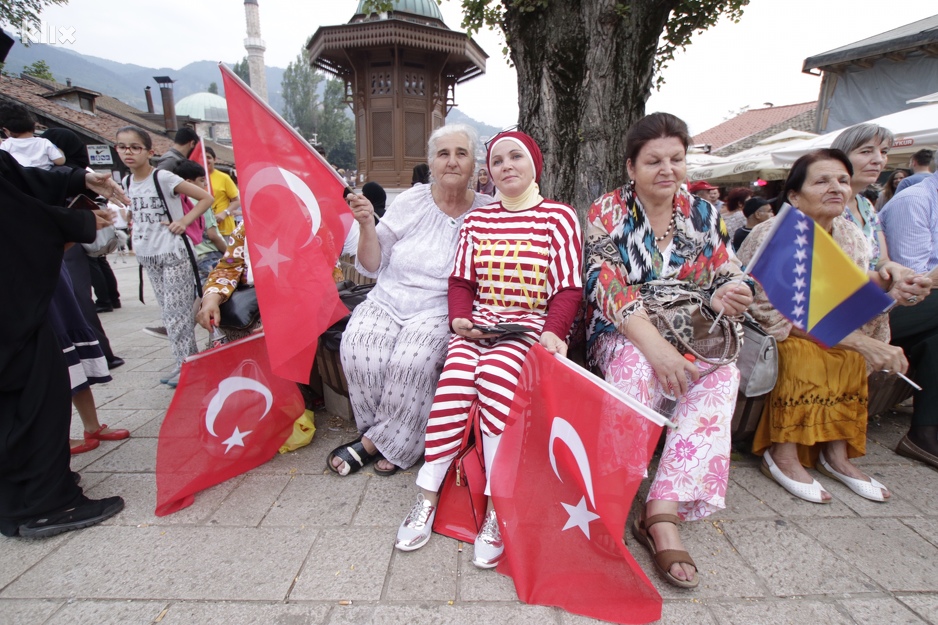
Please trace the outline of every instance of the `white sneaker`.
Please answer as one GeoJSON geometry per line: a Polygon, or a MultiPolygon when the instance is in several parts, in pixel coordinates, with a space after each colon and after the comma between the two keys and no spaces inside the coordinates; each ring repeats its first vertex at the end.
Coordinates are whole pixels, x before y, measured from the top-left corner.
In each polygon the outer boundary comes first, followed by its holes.
{"type": "Polygon", "coordinates": [[[486,514],[485,520],[474,542],[474,557],[472,562],[476,567],[484,569],[494,568],[502,557],[504,552],[504,544],[502,540],[495,510],[493,509],[486,514]]]}
{"type": "Polygon", "coordinates": [[[422,547],[427,543],[432,533],[432,527],[435,516],[436,508],[420,493],[410,512],[399,527],[395,547],[402,551],[413,551],[422,547]]]}

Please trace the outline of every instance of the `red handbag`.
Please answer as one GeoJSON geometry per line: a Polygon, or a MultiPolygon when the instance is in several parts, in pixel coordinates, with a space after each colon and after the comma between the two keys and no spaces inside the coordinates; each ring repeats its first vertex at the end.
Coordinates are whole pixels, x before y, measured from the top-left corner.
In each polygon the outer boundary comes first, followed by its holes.
{"type": "Polygon", "coordinates": [[[480,422],[480,408],[477,401],[472,404],[462,441],[457,455],[448,469],[439,493],[439,500],[432,530],[446,536],[467,542],[474,541],[484,521],[488,498],[484,493],[486,481],[480,422]]]}

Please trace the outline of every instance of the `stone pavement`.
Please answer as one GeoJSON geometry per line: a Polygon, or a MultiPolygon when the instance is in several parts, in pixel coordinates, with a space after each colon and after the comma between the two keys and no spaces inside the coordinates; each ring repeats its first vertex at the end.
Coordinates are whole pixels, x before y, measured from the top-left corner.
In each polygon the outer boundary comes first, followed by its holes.
{"type": "MultiPolygon", "coordinates": [[[[72,458],[90,496],[123,495],[127,509],[102,525],[40,541],[0,538],[0,624],[185,624],[504,623],[569,625],[594,622],[556,609],[520,604],[509,579],[471,566],[471,547],[437,535],[423,550],[407,554],[393,550],[392,539],[414,496],[414,470],[383,478],[368,470],[343,479],[325,470],[327,452],[354,433],[342,418],[317,413],[317,433],[311,446],[277,457],[253,471],[199,494],[193,506],[167,517],[155,518],[155,459],[158,431],[173,391],[157,380],[172,364],[168,342],[142,334],[141,327],[158,324],[159,313],[149,286],[146,307],[136,301],[136,261],[110,256],[123,290],[123,309],[101,316],[116,353],[127,360],[109,384],[94,387],[101,422],[133,431],[130,440],[102,443],[97,450],[72,458]]],[[[907,426],[908,414],[893,414],[870,424],[868,454],[858,463],[892,489],[893,500],[885,505],[866,501],[821,475],[820,479],[836,498],[830,506],[799,501],[761,475],[752,455],[732,461],[726,511],[682,529],[687,547],[700,566],[701,586],[695,591],[682,591],[661,582],[640,545],[632,552],[664,596],[663,623],[724,624],[781,623],[881,624],[938,622],[938,473],[890,451],[907,426]]],[[[81,431],[77,415],[73,420],[73,435],[81,431]]]]}

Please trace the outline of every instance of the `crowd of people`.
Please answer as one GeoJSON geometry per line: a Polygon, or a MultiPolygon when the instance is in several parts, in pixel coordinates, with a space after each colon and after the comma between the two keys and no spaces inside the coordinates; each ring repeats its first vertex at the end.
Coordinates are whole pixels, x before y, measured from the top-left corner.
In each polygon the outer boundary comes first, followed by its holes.
{"type": "MultiPolygon", "coordinates": [[[[831,148],[806,154],[794,164],[778,198],[768,198],[744,186],[725,193],[705,180],[686,185],[689,132],[683,120],[656,112],[635,123],[626,136],[627,183],[594,200],[582,223],[575,208],[542,196],[543,156],[535,139],[520,130],[500,132],[487,143],[484,166],[478,167],[479,140],[473,128],[456,123],[440,127],[429,137],[426,165],[413,169],[413,184],[385,207],[386,192],[373,182],[345,196],[355,221],[342,251],[354,256],[357,272],[377,280],[365,301],[356,307],[342,335],[340,353],[358,436],[329,453],[326,468],[343,478],[373,463],[376,476],[387,476],[419,464],[416,500],[398,529],[394,547],[404,552],[422,548],[431,537],[440,488],[468,428],[478,428],[485,469],[492,468],[523,363],[533,344],[565,357],[576,326],[585,329],[587,364],[610,384],[648,407],[670,398],[675,429],[668,429],[647,497],[630,529],[664,580],[683,589],[699,585],[698,567],[681,540],[679,523],[703,519],[724,508],[729,484],[730,432],[741,374],[731,358],[719,363],[691,358],[693,337],[660,321],[669,305],[687,300],[706,321],[734,327],[747,312],[779,341],[779,375],[751,445],[767,477],[797,497],[820,505],[833,497],[808,469],[842,483],[863,498],[886,503],[890,490],[850,462],[865,453],[869,375],[873,370],[905,374],[924,382],[935,378],[938,299],[931,293],[938,265],[938,175],[929,172],[932,153],[916,153],[911,174],[897,170],[885,180],[882,203],[865,195],[883,174],[892,137],[888,129],[864,123],[844,131],[831,148]],[[897,303],[827,350],[795,326],[744,271],[787,203],[825,229],[845,254],[897,303]]],[[[0,191],[10,196],[6,206],[30,205],[21,230],[37,247],[9,264],[32,263],[41,248],[43,281],[26,288],[21,302],[31,313],[4,319],[14,333],[0,348],[0,407],[22,418],[0,421],[0,531],[7,536],[46,536],[99,522],[121,510],[119,498],[90,501],[68,469],[66,377],[85,431],[84,441],[72,441],[72,453],[130,435],[98,423],[89,385],[108,381],[108,370],[123,363],[106,346],[87,281],[78,282],[61,256],[66,241],[86,241],[115,220],[106,210],[78,211],[60,208],[84,186],[120,207],[134,250],[155,291],[163,327],[149,330],[170,340],[176,366],[162,381],[175,386],[183,360],[197,351],[193,325],[219,326],[221,305],[252,278],[236,184],[214,166],[214,152],[205,147],[208,170],[188,158],[200,139],[189,128],[178,131],[172,149],[155,161],[151,137],[132,125],[117,131],[115,149],[130,172],[121,183],[68,166],[68,139],[36,136],[21,112],[0,107],[0,124],[11,138],[0,144],[0,191]],[[32,440],[37,453],[24,454],[21,440],[32,440]],[[202,288],[201,309],[193,315],[194,296],[202,288]]],[[[913,424],[896,451],[938,467],[938,389],[925,382],[914,397],[913,424]]],[[[473,565],[494,568],[505,555],[498,512],[490,498],[474,543],[473,565]]],[[[231,341],[261,326],[256,322],[227,336],[231,341]]],[[[83,270],[100,262],[81,259],[83,270]]]]}

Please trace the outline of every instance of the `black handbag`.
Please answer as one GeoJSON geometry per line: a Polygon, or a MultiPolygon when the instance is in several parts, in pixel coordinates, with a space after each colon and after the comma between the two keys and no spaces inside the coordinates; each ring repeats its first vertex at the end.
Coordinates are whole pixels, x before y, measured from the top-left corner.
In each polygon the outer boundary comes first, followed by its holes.
{"type": "Polygon", "coordinates": [[[324,349],[335,352],[340,350],[341,338],[353,311],[356,306],[366,300],[368,295],[375,285],[375,283],[360,285],[347,280],[336,285],[340,298],[349,310],[349,314],[328,328],[321,336],[321,344],[324,349]]]}
{"type": "Polygon", "coordinates": [[[219,326],[224,329],[249,330],[259,322],[260,314],[256,291],[253,285],[239,285],[232,295],[219,307],[221,319],[219,326]]]}

